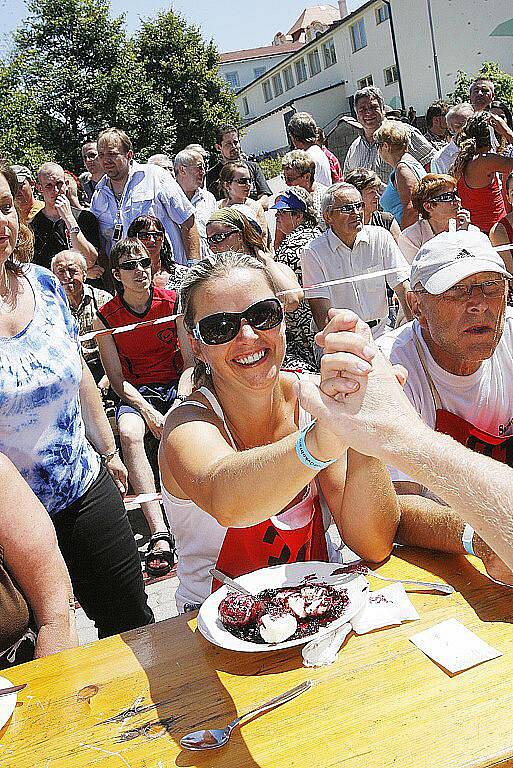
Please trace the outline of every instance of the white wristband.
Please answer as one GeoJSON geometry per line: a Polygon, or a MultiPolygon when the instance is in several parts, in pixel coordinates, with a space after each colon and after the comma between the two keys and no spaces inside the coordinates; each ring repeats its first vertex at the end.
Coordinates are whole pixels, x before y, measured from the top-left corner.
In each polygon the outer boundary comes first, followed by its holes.
{"type": "Polygon", "coordinates": [[[473,546],[474,530],[468,523],[465,524],[462,536],[462,543],[467,554],[474,556],[476,556],[473,546]]]}

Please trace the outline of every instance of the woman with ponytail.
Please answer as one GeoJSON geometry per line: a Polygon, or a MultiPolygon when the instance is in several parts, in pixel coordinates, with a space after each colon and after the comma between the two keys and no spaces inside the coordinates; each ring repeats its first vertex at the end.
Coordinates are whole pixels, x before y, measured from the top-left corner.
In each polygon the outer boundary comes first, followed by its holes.
{"type": "Polygon", "coordinates": [[[450,173],[459,181],[457,188],[463,207],[470,211],[472,223],[479,227],[487,235],[495,223],[505,216],[506,212],[497,174],[510,172],[513,168],[513,159],[496,154],[491,151],[493,129],[509,143],[513,140],[513,133],[506,123],[501,117],[489,113],[481,112],[469,119],[466,125],[460,132],[456,141],[460,149],[450,173]]]}

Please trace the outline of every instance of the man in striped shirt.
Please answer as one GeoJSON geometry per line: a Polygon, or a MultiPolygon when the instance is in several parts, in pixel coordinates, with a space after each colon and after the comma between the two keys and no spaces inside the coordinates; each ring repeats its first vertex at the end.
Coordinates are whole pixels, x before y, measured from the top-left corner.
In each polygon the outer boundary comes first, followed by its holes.
{"type": "MultiPolygon", "coordinates": [[[[376,172],[385,185],[393,168],[380,157],[377,146],[374,141],[374,133],[379,128],[386,117],[384,99],[381,90],[373,86],[369,86],[357,91],[354,97],[355,110],[359,121],[363,128],[363,134],[354,141],[349,148],[344,164],[344,177],[354,169],[363,167],[376,172]]],[[[423,135],[411,125],[410,130],[410,146],[409,151],[424,167],[429,163],[435,154],[435,149],[423,135]]]]}

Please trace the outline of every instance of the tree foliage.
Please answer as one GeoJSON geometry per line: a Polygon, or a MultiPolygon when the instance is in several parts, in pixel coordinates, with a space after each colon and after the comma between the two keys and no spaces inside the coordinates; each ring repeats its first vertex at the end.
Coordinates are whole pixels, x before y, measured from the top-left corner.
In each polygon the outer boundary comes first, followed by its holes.
{"type": "Polygon", "coordinates": [[[193,141],[211,145],[216,124],[226,119],[236,119],[234,99],[217,73],[218,56],[213,43],[204,43],[199,32],[171,12],[159,14],[155,20],[145,21],[139,34],[130,39],[125,32],[123,17],[111,17],[108,0],[28,0],[29,17],[14,36],[14,47],[8,62],[0,67],[0,153],[12,161],[23,162],[34,168],[43,160],[54,158],[70,169],[81,169],[80,147],[85,139],[96,136],[100,129],[112,125],[123,128],[132,138],[139,160],[157,152],[169,153],[193,141]]]}
{"type": "Polygon", "coordinates": [[[492,81],[495,87],[495,99],[506,102],[513,110],[513,76],[503,72],[497,62],[484,62],[477,73],[469,75],[459,69],[454,91],[451,95],[456,102],[469,101],[469,92],[471,83],[478,77],[483,77],[492,81]]]}

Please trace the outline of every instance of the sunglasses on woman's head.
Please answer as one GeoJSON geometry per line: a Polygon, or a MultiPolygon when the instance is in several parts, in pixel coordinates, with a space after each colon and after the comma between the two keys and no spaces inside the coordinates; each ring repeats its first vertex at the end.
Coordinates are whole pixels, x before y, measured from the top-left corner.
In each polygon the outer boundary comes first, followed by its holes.
{"type": "Polygon", "coordinates": [[[138,239],[143,240],[151,240],[149,239],[158,240],[163,239],[164,233],[157,231],[140,231],[137,235],[138,239]]]}
{"type": "Polygon", "coordinates": [[[133,271],[139,267],[146,269],[151,266],[151,261],[150,257],[142,257],[144,258],[131,260],[125,262],[118,265],[118,269],[129,271],[133,271]]]}
{"type": "Polygon", "coordinates": [[[210,244],[218,244],[222,242],[227,238],[240,230],[234,229],[228,230],[230,231],[216,233],[210,236],[207,236],[207,242],[210,244]]]}
{"type": "Polygon", "coordinates": [[[283,320],[283,308],[278,298],[270,298],[256,303],[239,313],[224,312],[211,315],[201,319],[192,330],[193,337],[207,345],[218,345],[227,343],[235,338],[239,332],[243,318],[254,330],[269,330],[278,326],[283,320]]]}
{"type": "Polygon", "coordinates": [[[251,179],[249,178],[237,178],[232,181],[242,186],[243,185],[250,185],[251,183],[251,179]]]}

